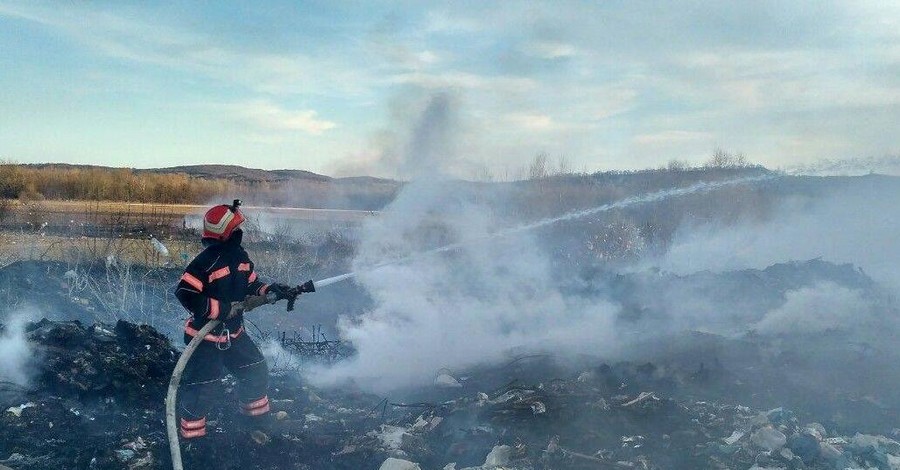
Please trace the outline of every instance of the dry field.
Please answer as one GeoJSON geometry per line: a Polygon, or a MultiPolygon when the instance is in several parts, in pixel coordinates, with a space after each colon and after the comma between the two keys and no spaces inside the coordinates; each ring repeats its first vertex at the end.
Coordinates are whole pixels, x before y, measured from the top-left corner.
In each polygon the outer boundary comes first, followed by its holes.
{"type": "MultiPolygon", "coordinates": [[[[181,266],[201,250],[198,235],[201,217],[208,206],[175,204],[144,204],[140,203],[42,200],[23,203],[14,200],[4,203],[5,210],[0,215],[0,267],[19,260],[41,260],[62,261],[72,265],[94,262],[134,263],[149,266],[181,266]],[[166,249],[162,251],[151,242],[151,235],[162,242],[166,249]]],[[[369,211],[260,207],[249,205],[242,207],[248,218],[249,235],[246,239],[248,249],[260,262],[271,261],[284,264],[284,257],[290,257],[285,248],[303,235],[342,232],[377,214],[369,211]]]]}
{"type": "MultiPolygon", "coordinates": [[[[188,217],[199,217],[208,209],[209,205],[165,204],[135,203],[108,201],[82,201],[48,200],[27,202],[23,203],[17,200],[8,200],[6,203],[11,217],[18,217],[36,211],[46,214],[66,214],[76,216],[94,215],[140,217],[158,217],[174,219],[188,217]]],[[[324,220],[338,222],[358,222],[377,213],[373,211],[338,209],[317,209],[293,207],[275,207],[244,205],[243,210],[251,214],[266,214],[296,220],[324,220]]]]}

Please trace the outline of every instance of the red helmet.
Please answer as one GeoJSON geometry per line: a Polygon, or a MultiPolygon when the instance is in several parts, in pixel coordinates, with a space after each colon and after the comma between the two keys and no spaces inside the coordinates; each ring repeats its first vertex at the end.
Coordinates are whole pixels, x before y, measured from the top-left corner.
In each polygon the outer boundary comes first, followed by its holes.
{"type": "Polygon", "coordinates": [[[245,219],[240,210],[234,209],[228,205],[218,205],[207,211],[204,217],[204,223],[203,238],[208,238],[223,241],[228,240],[236,229],[243,223],[245,219]]]}

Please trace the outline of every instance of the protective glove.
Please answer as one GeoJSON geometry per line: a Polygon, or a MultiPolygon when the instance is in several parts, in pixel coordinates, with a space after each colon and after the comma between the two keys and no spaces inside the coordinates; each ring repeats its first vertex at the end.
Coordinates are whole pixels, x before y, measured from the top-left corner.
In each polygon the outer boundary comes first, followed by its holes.
{"type": "Polygon", "coordinates": [[[287,299],[290,297],[290,293],[291,287],[283,284],[275,283],[270,285],[267,292],[275,294],[276,300],[287,299]]]}
{"type": "Polygon", "coordinates": [[[244,312],[244,303],[239,301],[235,301],[230,303],[227,314],[224,318],[229,319],[236,317],[244,312]]]}

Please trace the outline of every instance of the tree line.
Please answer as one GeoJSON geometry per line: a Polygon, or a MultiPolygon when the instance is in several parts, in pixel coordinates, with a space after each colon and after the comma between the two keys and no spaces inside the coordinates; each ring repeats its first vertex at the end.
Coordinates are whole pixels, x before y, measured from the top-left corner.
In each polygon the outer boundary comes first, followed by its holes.
{"type": "Polygon", "coordinates": [[[251,189],[250,185],[224,179],[195,178],[183,173],[171,173],[165,174],[134,171],[130,169],[97,168],[37,167],[3,162],[0,166],[0,197],[7,199],[34,200],[47,199],[80,200],[106,200],[172,204],[177,203],[204,203],[219,195],[245,193],[251,189]]]}

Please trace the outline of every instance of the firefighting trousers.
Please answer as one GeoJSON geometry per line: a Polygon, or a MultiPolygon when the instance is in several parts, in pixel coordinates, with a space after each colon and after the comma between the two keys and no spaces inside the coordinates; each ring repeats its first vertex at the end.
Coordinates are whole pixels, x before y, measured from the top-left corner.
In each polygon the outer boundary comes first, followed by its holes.
{"type": "MultiPolygon", "coordinates": [[[[270,409],[267,393],[268,381],[268,370],[264,357],[256,345],[247,334],[242,334],[230,341],[230,345],[224,350],[224,345],[205,340],[197,348],[186,366],[183,380],[179,392],[181,438],[200,437],[206,435],[206,418],[214,400],[224,396],[222,379],[226,370],[237,379],[237,393],[242,413],[250,419],[266,417],[270,409]]],[[[185,335],[185,342],[192,340],[191,336],[185,335]]]]}

